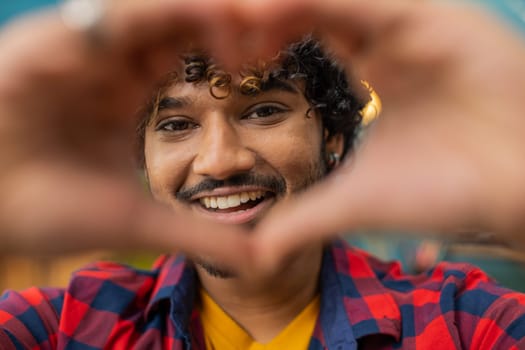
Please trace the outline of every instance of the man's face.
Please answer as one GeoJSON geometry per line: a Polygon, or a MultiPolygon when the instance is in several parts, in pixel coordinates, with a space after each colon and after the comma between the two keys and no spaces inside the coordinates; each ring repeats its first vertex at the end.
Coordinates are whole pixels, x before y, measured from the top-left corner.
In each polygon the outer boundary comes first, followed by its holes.
{"type": "Polygon", "coordinates": [[[226,99],[217,99],[210,94],[208,84],[177,83],[170,87],[161,99],[158,113],[147,125],[145,133],[145,164],[151,190],[155,198],[177,209],[183,207],[189,208],[200,216],[223,223],[234,224],[255,224],[278,201],[306,187],[324,175],[325,169],[322,141],[323,133],[320,117],[313,113],[307,113],[310,106],[303,95],[301,84],[290,81],[272,86],[254,96],[243,95],[235,88],[239,84],[233,80],[231,94],[226,99]]]}

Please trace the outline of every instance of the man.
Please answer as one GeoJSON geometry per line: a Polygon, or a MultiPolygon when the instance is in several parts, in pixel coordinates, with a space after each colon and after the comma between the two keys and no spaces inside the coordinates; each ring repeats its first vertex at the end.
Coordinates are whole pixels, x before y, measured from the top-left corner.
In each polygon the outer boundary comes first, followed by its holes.
{"type": "MultiPolygon", "coordinates": [[[[100,349],[105,348],[174,349],[284,349],[423,348],[495,348],[520,347],[524,333],[519,331],[525,309],[522,296],[495,285],[480,271],[465,265],[440,265],[426,275],[414,277],[402,275],[397,264],[385,264],[336,240],[330,244],[312,243],[287,258],[273,273],[260,278],[249,278],[212,256],[196,253],[194,257],[162,256],[151,273],[113,264],[99,263],[77,272],[66,290],[33,289],[19,293],[8,292],[0,304],[3,314],[2,344],[5,348],[100,349]]],[[[351,149],[364,103],[348,85],[345,74],[321,49],[318,42],[308,38],[285,49],[272,61],[247,67],[237,74],[226,73],[206,55],[187,54],[179,66],[161,85],[139,127],[139,136],[145,174],[153,196],[177,212],[188,211],[218,223],[248,226],[255,226],[274,205],[305,189],[338,167],[341,159],[351,149]]]]}
{"type": "MultiPolygon", "coordinates": [[[[340,158],[351,149],[364,103],[349,89],[344,73],[322,53],[318,43],[309,38],[282,52],[278,59],[267,67],[251,67],[237,76],[224,73],[206,57],[189,55],[185,57],[183,67],[172,73],[160,89],[139,128],[146,177],[154,197],[178,212],[188,207],[198,215],[220,223],[254,226],[275,203],[305,189],[339,165],[340,158]]],[[[43,304],[35,306],[45,323],[52,322],[56,326],[43,332],[49,335],[29,340],[11,326],[13,318],[4,324],[13,343],[27,341],[26,345],[64,348],[77,346],[137,348],[165,347],[178,339],[183,346],[206,343],[208,348],[247,348],[277,341],[272,346],[279,348],[304,348],[308,346],[320,305],[336,295],[328,293],[319,301],[319,279],[323,246],[314,244],[295,255],[276,274],[261,281],[245,280],[207,256],[197,256],[195,270],[191,263],[181,258],[163,258],[157,274],[143,280],[135,271],[106,266],[128,275],[132,285],[116,281],[104,265],[86,271],[88,275],[108,272],[107,278],[93,280],[82,272],[72,279],[72,286],[79,282],[93,292],[76,294],[73,290],[30,292],[23,299],[42,298],[43,304]],[[80,311],[69,303],[69,297],[89,307],[73,322],[67,314],[80,311]],[[163,298],[183,312],[176,317],[166,305],[154,307],[163,298]],[[216,328],[217,317],[229,319],[230,330],[216,328]],[[158,327],[160,321],[180,317],[174,324],[158,327]],[[296,318],[305,308],[310,310],[302,322],[296,318]],[[201,309],[202,317],[194,316],[190,327],[188,316],[201,309]],[[133,332],[125,336],[120,332],[133,323],[133,332]],[[231,332],[243,335],[237,339],[223,339],[231,332]],[[176,289],[181,293],[177,300],[169,301],[176,289]],[[167,341],[156,332],[172,335],[167,341]],[[63,315],[56,317],[61,313],[52,305],[59,305],[63,315]],[[216,304],[234,318],[226,316],[216,304]],[[69,332],[64,329],[77,322],[69,332]],[[130,311],[135,322],[126,316],[130,311]],[[198,332],[203,325],[204,335],[198,332]]],[[[13,293],[5,298],[6,312],[12,304],[24,308],[14,300],[21,297],[13,293]]]]}
{"type": "MultiPolygon", "coordinates": [[[[3,330],[0,334],[3,347],[52,348],[181,348],[185,346],[227,348],[233,343],[239,348],[269,346],[284,348],[363,348],[399,347],[404,348],[520,348],[522,341],[523,297],[494,285],[480,271],[464,266],[441,265],[424,276],[412,277],[402,275],[396,265],[383,264],[361,252],[335,242],[325,248],[319,243],[306,244],[266,276],[245,276],[240,266],[232,266],[194,243],[185,247],[195,255],[196,267],[184,258],[162,257],[153,272],[136,271],[116,265],[100,263],[77,273],[66,291],[46,289],[7,294],[1,302],[3,330]]],[[[311,184],[328,170],[336,172],[338,161],[332,153],[342,154],[350,144],[353,129],[342,135],[340,129],[330,124],[327,111],[351,108],[344,121],[358,109],[359,103],[331,104],[336,96],[345,95],[346,88],[340,72],[327,81],[340,89],[322,91],[331,98],[322,100],[307,87],[321,76],[303,74],[301,59],[286,68],[286,53],[275,67],[259,67],[239,76],[223,74],[206,61],[188,58],[188,65],[176,71],[176,80],[161,90],[151,115],[144,125],[144,165],[154,197],[172,206],[179,221],[188,210],[212,220],[237,224],[255,224],[274,203],[311,184]]],[[[306,49],[305,59],[313,58],[313,66],[329,63],[318,54],[314,43],[296,45],[295,50],[306,49]]],[[[11,116],[24,109],[18,104],[3,100],[11,116]]],[[[85,146],[82,139],[69,143],[78,147],[65,154],[81,154],[85,146]]],[[[68,118],[60,121],[77,132],[82,115],[68,123],[68,118]]],[[[28,120],[36,127],[47,126],[36,117],[28,120]]],[[[114,127],[112,120],[100,118],[106,128],[114,127]]],[[[109,157],[100,163],[107,165],[117,158],[109,157]]],[[[4,119],[12,123],[28,121],[4,119]]],[[[148,227],[155,227],[150,217],[148,227]]],[[[208,232],[212,241],[215,232],[208,232]]]]}

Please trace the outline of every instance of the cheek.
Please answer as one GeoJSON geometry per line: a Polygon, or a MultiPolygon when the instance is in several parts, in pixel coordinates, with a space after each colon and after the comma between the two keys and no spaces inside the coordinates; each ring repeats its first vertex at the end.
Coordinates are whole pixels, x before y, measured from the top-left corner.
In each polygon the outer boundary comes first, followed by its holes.
{"type": "Polygon", "coordinates": [[[174,151],[174,146],[169,144],[159,142],[146,136],[145,145],[145,164],[150,190],[155,199],[167,203],[173,202],[174,198],[173,194],[182,184],[186,176],[189,162],[186,158],[189,158],[188,150],[186,151],[178,149],[174,151]]]}
{"type": "Polygon", "coordinates": [[[322,141],[320,129],[320,124],[311,119],[307,119],[302,123],[296,124],[272,134],[266,139],[263,156],[270,165],[285,178],[288,188],[291,192],[302,188],[312,182],[312,178],[317,179],[322,172],[321,155],[321,147],[322,141]]]}

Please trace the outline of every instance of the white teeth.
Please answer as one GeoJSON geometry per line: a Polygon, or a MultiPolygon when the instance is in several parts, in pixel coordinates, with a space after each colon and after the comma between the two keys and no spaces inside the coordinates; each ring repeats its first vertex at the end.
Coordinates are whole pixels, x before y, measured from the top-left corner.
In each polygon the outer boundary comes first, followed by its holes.
{"type": "Polygon", "coordinates": [[[224,209],[228,208],[228,201],[227,197],[218,197],[217,200],[218,208],[220,209],[224,209]]]}
{"type": "Polygon", "coordinates": [[[217,209],[215,208],[224,209],[233,208],[238,206],[251,200],[254,201],[263,197],[265,193],[264,191],[252,191],[250,192],[242,192],[237,194],[226,196],[204,197],[200,199],[200,203],[206,208],[210,208],[217,209]]]}
{"type": "Polygon", "coordinates": [[[242,192],[240,196],[240,199],[241,203],[247,203],[250,199],[250,197],[248,193],[244,192],[242,192]]]}
{"type": "Polygon", "coordinates": [[[227,197],[228,199],[228,206],[231,207],[235,207],[240,205],[241,204],[240,197],[239,195],[231,195],[227,197]]]}

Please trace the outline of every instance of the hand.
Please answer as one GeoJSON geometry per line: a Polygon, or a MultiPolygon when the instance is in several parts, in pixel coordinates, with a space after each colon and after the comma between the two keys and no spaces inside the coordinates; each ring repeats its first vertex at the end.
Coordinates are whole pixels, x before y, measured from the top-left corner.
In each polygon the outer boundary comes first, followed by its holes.
{"type": "Polygon", "coordinates": [[[400,229],[438,234],[477,229],[495,231],[504,239],[524,243],[525,236],[513,235],[521,226],[525,195],[523,151],[525,147],[525,94],[525,42],[514,33],[479,9],[469,6],[429,2],[375,1],[298,1],[292,2],[267,1],[244,7],[245,15],[272,39],[261,52],[266,55],[309,25],[319,27],[330,48],[354,69],[359,77],[370,81],[383,100],[384,113],[367,134],[364,142],[350,161],[342,165],[330,178],[289,203],[284,203],[259,224],[256,235],[260,258],[270,266],[289,253],[310,242],[329,238],[346,230],[369,229],[400,229]],[[272,28],[281,28],[285,24],[291,29],[283,34],[272,28]]]}
{"type": "Polygon", "coordinates": [[[135,141],[136,111],[149,96],[153,86],[160,76],[172,68],[178,53],[187,43],[183,38],[205,45],[221,16],[218,1],[201,1],[196,5],[185,2],[159,1],[153,2],[128,1],[113,3],[104,20],[102,42],[92,43],[81,33],[68,30],[53,13],[15,22],[0,34],[0,163],[2,167],[0,178],[0,223],[1,239],[0,252],[49,253],[91,248],[150,249],[165,251],[183,250],[203,254],[219,254],[224,261],[242,256],[246,235],[239,235],[241,229],[213,227],[191,219],[187,213],[177,213],[151,201],[135,175],[137,169],[131,156],[135,141]]]}

